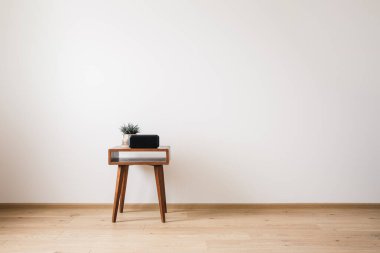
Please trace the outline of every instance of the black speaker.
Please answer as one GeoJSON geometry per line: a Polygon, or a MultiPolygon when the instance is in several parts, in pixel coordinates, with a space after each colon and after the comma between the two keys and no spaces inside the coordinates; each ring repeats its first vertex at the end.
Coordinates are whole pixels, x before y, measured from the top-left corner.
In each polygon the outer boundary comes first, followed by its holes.
{"type": "Polygon", "coordinates": [[[130,148],[158,148],[159,146],[159,136],[157,135],[145,135],[135,134],[137,135],[132,135],[130,136],[129,145],[130,148]]]}

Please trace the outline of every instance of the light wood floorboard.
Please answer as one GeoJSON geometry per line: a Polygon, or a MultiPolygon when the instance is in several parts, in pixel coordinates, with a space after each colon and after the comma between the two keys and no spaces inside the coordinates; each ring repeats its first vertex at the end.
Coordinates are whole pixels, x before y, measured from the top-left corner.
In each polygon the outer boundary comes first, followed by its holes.
{"type": "Polygon", "coordinates": [[[167,223],[161,223],[158,209],[130,210],[127,206],[124,213],[118,213],[118,223],[111,223],[112,208],[106,206],[93,208],[75,207],[57,207],[51,208],[32,206],[28,207],[12,207],[0,208],[0,253],[34,253],[83,252],[87,253],[128,252],[236,252],[282,252],[296,253],[300,252],[349,253],[367,252],[380,253],[380,207],[340,208],[336,207],[326,208],[262,208],[254,209],[202,208],[198,209],[168,208],[167,223]]]}

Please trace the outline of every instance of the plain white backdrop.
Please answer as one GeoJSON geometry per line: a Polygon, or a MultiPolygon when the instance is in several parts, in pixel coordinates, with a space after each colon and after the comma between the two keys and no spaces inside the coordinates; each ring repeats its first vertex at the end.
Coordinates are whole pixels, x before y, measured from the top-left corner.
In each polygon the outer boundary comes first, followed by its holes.
{"type": "MultiPolygon", "coordinates": [[[[0,203],[112,203],[117,167],[107,165],[107,148],[121,143],[120,125],[125,122],[139,123],[144,133],[161,135],[161,144],[172,146],[172,164],[165,169],[168,202],[177,203],[380,202],[380,115],[380,1],[316,0],[266,1],[33,1],[0,0],[0,203]]],[[[133,203],[157,202],[153,172],[149,167],[131,167],[129,177],[126,202],[133,203]]]]}

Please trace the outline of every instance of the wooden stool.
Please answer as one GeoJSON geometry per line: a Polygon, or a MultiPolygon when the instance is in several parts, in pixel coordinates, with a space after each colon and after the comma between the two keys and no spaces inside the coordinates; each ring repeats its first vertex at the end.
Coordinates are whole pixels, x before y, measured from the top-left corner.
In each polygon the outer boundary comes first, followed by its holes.
{"type": "Polygon", "coordinates": [[[123,212],[126,189],[128,175],[129,165],[149,165],[154,167],[154,170],[160,210],[161,217],[161,221],[165,223],[165,213],[167,213],[166,200],[163,165],[168,165],[170,156],[170,147],[148,148],[132,148],[119,146],[108,149],[108,165],[118,165],[118,168],[113,208],[112,222],[116,222],[118,207],[121,214],[123,212]],[[166,153],[164,158],[126,158],[119,157],[119,152],[162,152],[166,153]]]}

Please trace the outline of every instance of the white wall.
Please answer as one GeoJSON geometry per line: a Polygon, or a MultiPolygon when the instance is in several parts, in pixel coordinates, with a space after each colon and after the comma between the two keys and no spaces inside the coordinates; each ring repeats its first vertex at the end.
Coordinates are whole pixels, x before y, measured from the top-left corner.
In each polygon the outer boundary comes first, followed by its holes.
{"type": "MultiPolygon", "coordinates": [[[[380,202],[380,140],[379,136],[380,80],[380,1],[317,0],[313,1],[96,1],[21,1],[1,0],[0,8],[0,202],[69,202],[108,203],[113,201],[116,167],[107,165],[107,148],[122,142],[118,127],[124,122],[138,122],[145,133],[160,134],[161,144],[172,145],[172,164],[166,168],[167,196],[169,202],[180,203],[218,202],[222,203],[295,202],[380,202]]],[[[126,202],[157,202],[152,169],[135,167],[130,170],[126,202]]]]}

